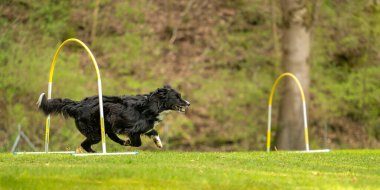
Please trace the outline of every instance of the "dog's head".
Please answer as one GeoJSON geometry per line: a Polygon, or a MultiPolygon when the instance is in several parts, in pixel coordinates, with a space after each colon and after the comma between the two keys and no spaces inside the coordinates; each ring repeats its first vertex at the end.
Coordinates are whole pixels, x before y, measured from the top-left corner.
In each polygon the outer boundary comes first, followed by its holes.
{"type": "Polygon", "coordinates": [[[151,95],[152,98],[159,102],[160,106],[159,110],[172,110],[181,112],[185,112],[186,109],[190,106],[190,102],[186,100],[182,99],[181,94],[169,86],[167,85],[163,87],[158,89],[154,92],[151,95]]]}

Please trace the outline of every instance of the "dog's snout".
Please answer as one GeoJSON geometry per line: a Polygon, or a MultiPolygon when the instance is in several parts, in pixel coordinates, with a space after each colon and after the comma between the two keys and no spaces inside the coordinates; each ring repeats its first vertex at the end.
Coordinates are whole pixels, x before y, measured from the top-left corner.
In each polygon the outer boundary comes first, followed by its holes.
{"type": "Polygon", "coordinates": [[[185,99],[186,106],[190,106],[190,102],[186,100],[185,99]]]}

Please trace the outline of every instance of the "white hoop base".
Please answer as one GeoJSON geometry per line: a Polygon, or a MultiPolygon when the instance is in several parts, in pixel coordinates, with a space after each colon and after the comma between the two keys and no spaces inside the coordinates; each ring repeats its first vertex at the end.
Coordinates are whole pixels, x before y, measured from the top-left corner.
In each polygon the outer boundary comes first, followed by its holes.
{"type": "Polygon", "coordinates": [[[42,154],[70,154],[74,156],[109,156],[126,155],[135,155],[139,153],[137,152],[123,152],[105,153],[75,153],[75,151],[58,151],[54,152],[13,152],[14,155],[25,155],[42,154]]]}
{"type": "Polygon", "coordinates": [[[139,153],[137,152],[113,152],[111,153],[75,153],[71,155],[76,156],[110,156],[125,155],[135,155],[139,153]]]}
{"type": "Polygon", "coordinates": [[[329,149],[321,149],[319,150],[311,150],[305,151],[307,150],[303,151],[296,151],[294,152],[301,153],[320,153],[327,152],[331,152],[331,150],[329,149]]]}
{"type": "Polygon", "coordinates": [[[33,154],[73,154],[76,152],[74,151],[55,151],[51,152],[13,152],[14,155],[18,155],[33,154]]]}

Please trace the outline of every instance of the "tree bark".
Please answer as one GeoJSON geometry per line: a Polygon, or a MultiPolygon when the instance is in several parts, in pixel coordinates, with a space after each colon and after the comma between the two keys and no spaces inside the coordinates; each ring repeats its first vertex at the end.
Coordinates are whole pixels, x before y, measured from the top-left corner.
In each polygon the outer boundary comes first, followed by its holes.
{"type": "MultiPolygon", "coordinates": [[[[281,40],[282,46],[282,67],[284,72],[291,72],[299,79],[305,93],[305,96],[308,97],[309,85],[309,67],[308,62],[310,51],[310,33],[309,28],[310,24],[308,18],[309,18],[305,0],[281,0],[283,28],[282,27],[283,35],[281,40]]],[[[299,90],[296,84],[293,80],[285,79],[283,82],[280,104],[279,115],[279,127],[276,136],[276,144],[278,149],[291,149],[304,150],[305,146],[302,109],[302,102],[299,90]]]]}

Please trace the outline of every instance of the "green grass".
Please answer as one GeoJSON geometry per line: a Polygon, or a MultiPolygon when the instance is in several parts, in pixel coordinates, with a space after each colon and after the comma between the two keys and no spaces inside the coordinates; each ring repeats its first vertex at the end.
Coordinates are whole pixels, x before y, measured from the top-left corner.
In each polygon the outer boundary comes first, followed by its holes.
{"type": "Polygon", "coordinates": [[[68,155],[22,155],[0,154],[0,189],[123,189],[265,189],[380,189],[380,150],[362,150],[358,151],[335,151],[328,153],[317,153],[307,154],[303,153],[279,152],[268,153],[262,152],[242,152],[220,153],[186,152],[142,152],[134,156],[120,156],[76,157],[68,155]]]}

